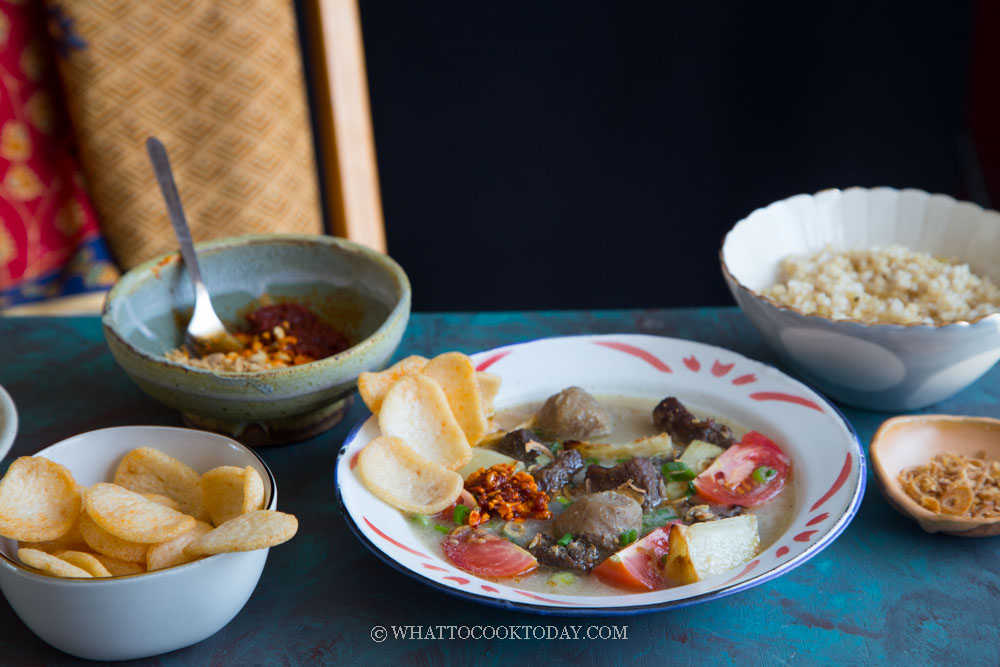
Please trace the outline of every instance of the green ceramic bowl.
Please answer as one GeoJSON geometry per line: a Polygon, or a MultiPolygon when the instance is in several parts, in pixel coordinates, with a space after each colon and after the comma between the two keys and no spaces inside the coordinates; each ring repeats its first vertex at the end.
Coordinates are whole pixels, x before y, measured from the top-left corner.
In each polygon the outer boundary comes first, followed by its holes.
{"type": "Polygon", "coordinates": [[[202,274],[220,318],[230,327],[243,322],[243,317],[260,305],[258,298],[265,294],[277,301],[289,300],[305,305],[347,336],[354,345],[338,355],[300,366],[249,373],[207,371],[168,361],[163,354],[180,346],[193,303],[193,291],[184,267],[177,252],[157,257],[127,272],[107,295],[102,318],[104,333],[114,358],[128,375],[150,396],[180,411],[187,425],[227,434],[253,445],[289,442],[310,437],[332,426],[341,418],[361,372],[384,368],[400,342],[409,318],[411,299],[409,280],[400,266],[389,257],[335,236],[283,235],[245,235],[196,245],[202,274]]]}

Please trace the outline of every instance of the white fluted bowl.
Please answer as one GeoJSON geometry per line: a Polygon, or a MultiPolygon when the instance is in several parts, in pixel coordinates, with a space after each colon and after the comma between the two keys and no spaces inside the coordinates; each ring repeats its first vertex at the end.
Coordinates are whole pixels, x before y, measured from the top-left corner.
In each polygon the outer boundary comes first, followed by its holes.
{"type": "Polygon", "coordinates": [[[979,379],[1000,359],[1000,313],[972,320],[937,324],[873,324],[803,313],[762,296],[760,292],[778,282],[781,260],[789,255],[810,255],[829,245],[839,249],[900,244],[912,249],[969,263],[973,272],[1000,284],[1000,213],[970,203],[913,189],[853,188],[791,197],[752,212],[727,234],[720,253],[724,277],[738,305],[788,366],[802,378],[839,401],[867,409],[889,411],[915,410],[944,400],[979,379]]]}

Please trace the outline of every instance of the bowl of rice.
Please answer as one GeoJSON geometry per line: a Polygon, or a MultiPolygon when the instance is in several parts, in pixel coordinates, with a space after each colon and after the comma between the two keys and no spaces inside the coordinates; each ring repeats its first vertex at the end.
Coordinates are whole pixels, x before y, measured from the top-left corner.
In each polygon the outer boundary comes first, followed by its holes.
{"type": "Polygon", "coordinates": [[[862,408],[885,411],[916,410],[944,400],[977,380],[1000,359],[1000,213],[973,204],[913,189],[855,188],[790,197],[755,211],[737,223],[725,238],[720,254],[723,275],[738,305],[791,370],[838,401],[862,408]]]}

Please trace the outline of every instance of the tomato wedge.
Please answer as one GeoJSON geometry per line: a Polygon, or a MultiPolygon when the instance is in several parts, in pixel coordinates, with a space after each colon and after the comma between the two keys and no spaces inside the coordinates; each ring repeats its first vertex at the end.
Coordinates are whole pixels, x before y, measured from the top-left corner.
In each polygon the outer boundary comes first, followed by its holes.
{"type": "Polygon", "coordinates": [[[757,432],[751,431],[738,443],[732,446],[722,454],[703,472],[694,481],[695,488],[700,496],[711,502],[724,505],[756,506],[770,500],[783,488],[791,465],[790,460],[772,440],[757,432]],[[754,473],[760,468],[768,469],[766,479],[760,479],[754,473]]]}
{"type": "Polygon", "coordinates": [[[537,560],[527,551],[507,540],[481,530],[465,527],[455,530],[442,541],[442,548],[449,561],[462,570],[476,575],[497,578],[516,576],[532,571],[537,567],[537,560]]]}
{"type": "Polygon", "coordinates": [[[641,539],[612,555],[593,569],[592,573],[608,585],[626,589],[650,591],[659,589],[662,585],[661,569],[661,559],[669,552],[669,533],[671,524],[681,522],[677,520],[655,529],[641,539]]]}

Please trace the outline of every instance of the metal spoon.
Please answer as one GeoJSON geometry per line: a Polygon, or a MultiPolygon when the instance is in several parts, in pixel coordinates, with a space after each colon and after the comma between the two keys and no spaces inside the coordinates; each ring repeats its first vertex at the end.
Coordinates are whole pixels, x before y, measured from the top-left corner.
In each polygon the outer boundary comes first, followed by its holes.
{"type": "Polygon", "coordinates": [[[185,333],[185,344],[191,354],[202,356],[214,352],[224,352],[242,349],[243,345],[233,335],[228,332],[212,307],[210,296],[202,280],[192,239],[184,214],[165,148],[155,136],[146,139],[146,147],[167,207],[169,217],[180,245],[181,254],[194,288],[195,296],[195,306],[185,333]]]}

